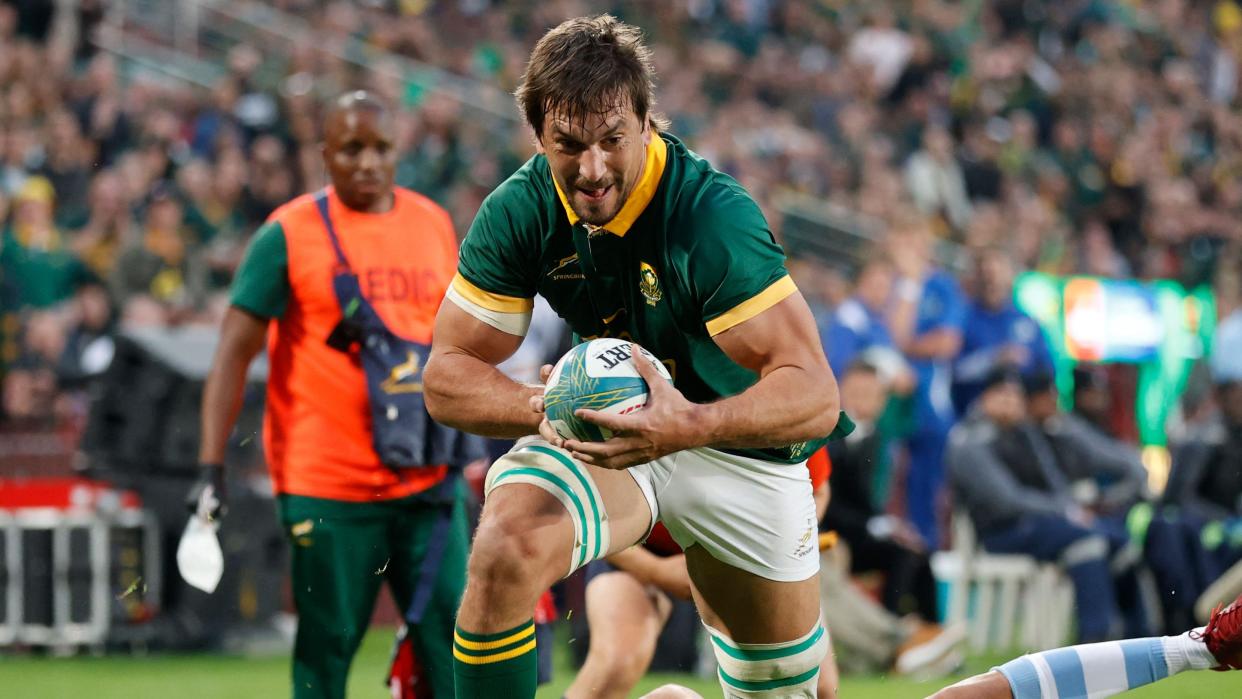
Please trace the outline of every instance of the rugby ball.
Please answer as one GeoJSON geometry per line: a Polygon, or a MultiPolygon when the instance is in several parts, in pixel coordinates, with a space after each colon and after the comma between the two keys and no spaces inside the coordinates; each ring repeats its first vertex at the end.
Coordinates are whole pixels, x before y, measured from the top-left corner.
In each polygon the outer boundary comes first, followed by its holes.
{"type": "MultiPolygon", "coordinates": [[[[626,340],[603,338],[582,343],[569,350],[555,365],[546,384],[544,396],[545,414],[550,424],[562,438],[583,441],[604,441],[613,435],[609,430],[579,418],[574,414],[577,409],[589,409],[611,414],[625,414],[641,408],[648,402],[648,387],[633,364],[632,343],[626,340]]],[[[640,347],[642,360],[650,362],[666,380],[672,381],[667,369],[652,353],[640,347]]]]}

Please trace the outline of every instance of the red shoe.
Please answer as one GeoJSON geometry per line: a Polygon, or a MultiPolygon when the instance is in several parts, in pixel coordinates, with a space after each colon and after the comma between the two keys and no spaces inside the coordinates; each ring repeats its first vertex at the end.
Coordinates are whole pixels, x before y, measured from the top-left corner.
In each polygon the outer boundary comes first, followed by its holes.
{"type": "Polygon", "coordinates": [[[1242,595],[1223,610],[1219,605],[1213,612],[1205,628],[1199,636],[1220,664],[1215,670],[1242,669],[1242,595]]]}

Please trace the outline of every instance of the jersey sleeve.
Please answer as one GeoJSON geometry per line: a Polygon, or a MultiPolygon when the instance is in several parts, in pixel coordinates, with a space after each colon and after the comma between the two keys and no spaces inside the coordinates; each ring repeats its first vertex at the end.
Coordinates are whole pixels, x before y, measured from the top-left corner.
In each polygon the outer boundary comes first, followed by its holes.
{"type": "Polygon", "coordinates": [[[535,293],[535,275],[538,261],[523,253],[525,227],[531,223],[522,220],[521,207],[507,201],[514,196],[503,186],[487,198],[467,233],[459,252],[457,271],[446,297],[460,308],[481,321],[509,334],[524,336],[529,325],[535,293]]]}
{"type": "Polygon", "coordinates": [[[291,287],[288,276],[288,260],[286,239],[281,223],[270,220],[258,229],[251,241],[231,285],[230,298],[232,305],[264,318],[279,318],[285,313],[291,293],[291,287]]]}
{"type": "Polygon", "coordinates": [[[783,250],[776,242],[759,208],[750,197],[737,190],[730,190],[695,221],[693,253],[686,263],[693,292],[702,309],[703,320],[710,335],[717,335],[761,313],[797,291],[785,267],[783,250]]]}

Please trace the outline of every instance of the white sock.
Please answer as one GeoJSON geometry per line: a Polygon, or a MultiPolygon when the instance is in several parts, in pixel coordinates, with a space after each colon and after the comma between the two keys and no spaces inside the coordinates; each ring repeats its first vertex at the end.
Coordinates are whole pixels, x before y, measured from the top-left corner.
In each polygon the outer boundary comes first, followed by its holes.
{"type": "Polygon", "coordinates": [[[995,669],[1001,672],[1009,682],[1014,699],[1101,699],[1161,680],[1187,670],[1207,670],[1219,665],[1202,640],[1195,640],[1203,632],[1201,628],[1178,636],[1122,640],[1060,648],[1021,657],[995,669]]]}
{"type": "Polygon", "coordinates": [[[1176,674],[1186,670],[1204,670],[1216,667],[1219,663],[1208,649],[1204,641],[1199,640],[1205,627],[1201,627],[1177,636],[1162,637],[1165,657],[1170,675],[1176,674]]]}

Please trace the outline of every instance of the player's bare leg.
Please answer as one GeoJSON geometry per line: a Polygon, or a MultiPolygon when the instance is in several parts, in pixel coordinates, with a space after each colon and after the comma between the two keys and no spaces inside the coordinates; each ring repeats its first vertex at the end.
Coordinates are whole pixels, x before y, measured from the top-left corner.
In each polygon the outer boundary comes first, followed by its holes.
{"type": "Polygon", "coordinates": [[[712,640],[721,663],[720,680],[734,696],[776,696],[767,692],[784,689],[783,696],[815,697],[818,671],[827,643],[820,624],[819,589],[818,574],[799,582],[780,582],[769,580],[718,561],[699,545],[686,549],[687,564],[694,587],[694,598],[705,623],[714,632],[712,640]],[[811,669],[789,675],[787,665],[801,661],[811,669]],[[776,649],[792,651],[796,657],[773,659],[776,649]],[[756,663],[754,658],[766,658],[756,663]],[[735,677],[742,672],[747,677],[735,677]]]}
{"type": "Polygon", "coordinates": [[[601,699],[624,698],[647,671],[653,657],[659,635],[671,612],[672,603],[664,593],[647,588],[629,573],[617,571],[599,575],[592,580],[586,589],[586,605],[589,626],[593,631],[586,661],[565,694],[566,699],[601,699]]]}
{"type": "Polygon", "coordinates": [[[840,682],[840,674],[831,642],[829,640],[828,650],[820,666],[820,671],[817,682],[818,692],[818,699],[837,699],[840,682]]]}
{"type": "Polygon", "coordinates": [[[593,558],[616,552],[637,542],[649,529],[652,512],[643,493],[629,473],[567,463],[541,445],[539,453],[508,454],[491,467],[520,474],[494,486],[488,496],[473,545],[467,571],[467,583],[458,617],[454,649],[456,664],[456,695],[463,699],[500,696],[520,698],[535,696],[536,662],[532,612],[542,591],[583,563],[585,554],[593,558]],[[561,484],[572,480],[577,494],[557,496],[543,488],[520,481],[521,475],[566,468],[581,469],[593,489],[588,494],[574,477],[557,478],[561,484]],[[605,539],[610,543],[600,551],[582,549],[605,539]]]}
{"type": "Polygon", "coordinates": [[[1008,681],[999,671],[990,671],[963,680],[932,695],[928,699],[1012,699],[1012,692],[1008,681]]]}

